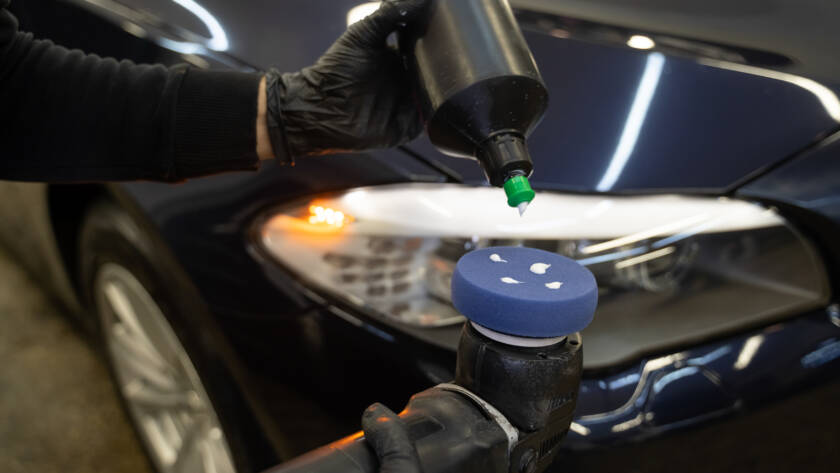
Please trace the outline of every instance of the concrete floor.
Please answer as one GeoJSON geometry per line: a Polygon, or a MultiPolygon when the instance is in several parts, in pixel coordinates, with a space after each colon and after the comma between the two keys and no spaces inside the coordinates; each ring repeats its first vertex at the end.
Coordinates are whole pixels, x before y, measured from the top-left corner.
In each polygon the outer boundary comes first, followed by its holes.
{"type": "Polygon", "coordinates": [[[4,251],[0,249],[0,375],[0,471],[7,473],[29,472],[48,473],[65,473],[107,471],[126,473],[148,473],[150,469],[117,398],[104,362],[68,321],[67,317],[57,310],[54,303],[4,251]]]}

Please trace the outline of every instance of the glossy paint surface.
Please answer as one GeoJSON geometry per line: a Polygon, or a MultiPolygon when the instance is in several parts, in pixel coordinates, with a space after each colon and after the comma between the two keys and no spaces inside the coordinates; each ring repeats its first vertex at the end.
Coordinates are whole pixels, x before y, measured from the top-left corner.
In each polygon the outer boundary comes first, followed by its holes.
{"type": "Polygon", "coordinates": [[[624,440],[638,440],[733,412],[754,403],[774,397],[796,386],[836,371],[840,365],[840,326],[836,325],[837,315],[835,308],[716,342],[645,360],[627,369],[605,377],[585,379],[581,388],[576,420],[567,439],[571,447],[608,444],[624,440]]]}
{"type": "MultiPolygon", "coordinates": [[[[818,140],[837,126],[840,114],[833,112],[840,104],[831,91],[828,111],[812,92],[789,82],[760,75],[760,69],[747,73],[721,68],[713,62],[701,63],[691,59],[554,37],[542,32],[530,32],[528,38],[550,92],[550,103],[545,118],[532,134],[529,144],[535,167],[531,181],[535,187],[581,191],[654,191],[676,189],[710,192],[727,188],[749,173],[789,156],[808,144],[818,140]]],[[[472,162],[440,158],[471,181],[478,182],[483,178],[472,162]]],[[[436,152],[421,140],[416,149],[432,157],[436,152]]]]}
{"type": "Polygon", "coordinates": [[[739,189],[740,194],[747,197],[761,197],[791,204],[825,216],[840,226],[840,134],[835,134],[817,147],[739,189]]]}
{"type": "Polygon", "coordinates": [[[712,54],[758,65],[763,65],[834,84],[840,84],[840,65],[836,60],[836,45],[838,41],[836,19],[840,11],[840,4],[818,0],[709,0],[702,2],[689,0],[574,0],[510,0],[514,6],[568,19],[567,26],[573,31],[594,23],[600,28],[590,28],[590,34],[604,38],[618,34],[622,41],[634,34],[643,34],[654,40],[658,47],[665,47],[686,52],[712,54]]]}
{"type": "MultiPolygon", "coordinates": [[[[757,46],[714,46],[681,38],[682,49],[664,47],[643,51],[626,46],[620,38],[598,36],[601,25],[569,27],[569,19],[549,12],[553,9],[523,1],[519,12],[526,37],[550,92],[549,110],[529,142],[536,168],[532,181],[536,187],[582,191],[657,191],[665,189],[686,189],[704,192],[725,190],[748,174],[779,161],[822,138],[840,125],[840,104],[833,86],[786,71],[784,60],[778,71],[758,60],[768,55],[757,46]]],[[[348,13],[360,3],[356,0],[333,0],[326,4],[303,0],[230,2],[223,0],[186,1],[158,0],[128,0],[124,3],[145,13],[134,21],[143,33],[127,27],[127,32],[145,36],[173,52],[187,52],[186,56],[207,57],[239,67],[298,69],[314,61],[345,28],[348,13]],[[145,25],[153,20],[174,25],[163,34],[145,25]],[[172,31],[180,32],[174,44],[172,31]]],[[[456,170],[469,182],[483,182],[483,175],[474,161],[447,157],[433,149],[424,137],[411,148],[456,170]]],[[[81,6],[101,10],[88,0],[73,0],[81,6]]],[[[94,2],[107,8],[112,0],[94,2]]]]}

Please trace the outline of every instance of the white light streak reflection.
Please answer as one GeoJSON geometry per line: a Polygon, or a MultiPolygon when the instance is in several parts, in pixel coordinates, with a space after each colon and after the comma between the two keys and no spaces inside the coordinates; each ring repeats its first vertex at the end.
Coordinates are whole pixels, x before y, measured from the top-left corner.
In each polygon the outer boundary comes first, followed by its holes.
{"type": "Polygon", "coordinates": [[[226,33],[216,18],[207,10],[193,0],[172,0],[176,3],[189,11],[199,19],[208,29],[211,35],[210,39],[205,45],[206,48],[215,51],[224,51],[228,49],[229,45],[226,33]]]}
{"type": "Polygon", "coordinates": [[[616,433],[625,431],[641,425],[643,421],[643,415],[640,413],[634,418],[624,422],[616,424],[611,427],[611,431],[616,433]]]}
{"type": "Polygon", "coordinates": [[[634,149],[661,76],[666,57],[657,51],[648,55],[644,71],[640,80],[634,100],[624,126],[623,131],[608,167],[602,178],[595,188],[599,191],[607,191],[613,187],[621,174],[634,149]]]}
{"type": "Polygon", "coordinates": [[[570,423],[570,430],[582,436],[586,436],[590,434],[591,430],[587,427],[582,425],[575,422],[570,423]]]}
{"type": "Polygon", "coordinates": [[[745,342],[733,366],[733,370],[742,370],[750,364],[757,352],[759,348],[763,343],[765,338],[764,335],[755,335],[748,338],[745,342]]]}
{"type": "Polygon", "coordinates": [[[747,65],[715,60],[700,58],[698,62],[707,66],[760,76],[789,83],[804,89],[813,94],[821,104],[829,116],[840,124],[840,100],[832,90],[821,84],[813,80],[792,74],[747,65]]]}
{"type": "Polygon", "coordinates": [[[350,9],[347,14],[346,22],[348,27],[353,24],[365,18],[377,10],[380,6],[381,2],[367,2],[358,5],[350,9]]]}

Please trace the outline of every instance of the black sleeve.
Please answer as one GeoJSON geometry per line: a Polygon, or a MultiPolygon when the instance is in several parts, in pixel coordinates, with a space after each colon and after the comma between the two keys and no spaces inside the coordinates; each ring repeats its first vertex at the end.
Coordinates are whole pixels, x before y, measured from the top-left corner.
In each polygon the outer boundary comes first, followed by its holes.
{"type": "Polygon", "coordinates": [[[211,72],[180,66],[169,68],[101,58],[61,47],[17,31],[17,21],[6,8],[11,0],[0,0],[0,179],[71,182],[138,179],[176,181],[196,176],[232,170],[249,170],[258,167],[256,152],[256,116],[259,75],[236,72],[211,72]]]}

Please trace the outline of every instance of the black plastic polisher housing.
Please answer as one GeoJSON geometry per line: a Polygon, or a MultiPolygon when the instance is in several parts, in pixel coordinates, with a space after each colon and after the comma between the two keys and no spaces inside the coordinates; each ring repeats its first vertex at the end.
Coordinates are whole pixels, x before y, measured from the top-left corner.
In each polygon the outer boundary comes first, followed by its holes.
{"type": "Polygon", "coordinates": [[[527,181],[534,168],[525,141],[542,117],[548,104],[548,92],[507,0],[430,0],[426,17],[412,26],[403,45],[407,50],[411,65],[416,75],[429,138],[440,151],[452,156],[478,159],[491,185],[505,187],[511,207],[534,198],[527,181]],[[518,185],[506,185],[507,181],[518,176],[515,183],[526,185],[530,196],[518,185]]]}
{"type": "MultiPolygon", "coordinates": [[[[524,247],[492,247],[473,251],[461,257],[453,272],[451,289],[453,304],[467,319],[458,348],[455,382],[441,384],[414,395],[399,416],[406,426],[408,438],[416,450],[421,469],[424,473],[540,473],[547,470],[560,452],[560,442],[572,424],[582,374],[583,348],[579,332],[591,322],[597,303],[597,283],[591,272],[573,260],[554,253],[524,247]]],[[[360,431],[354,435],[308,453],[266,473],[371,473],[380,471],[376,453],[360,431]]],[[[385,467],[395,472],[393,463],[385,467]]]]}

